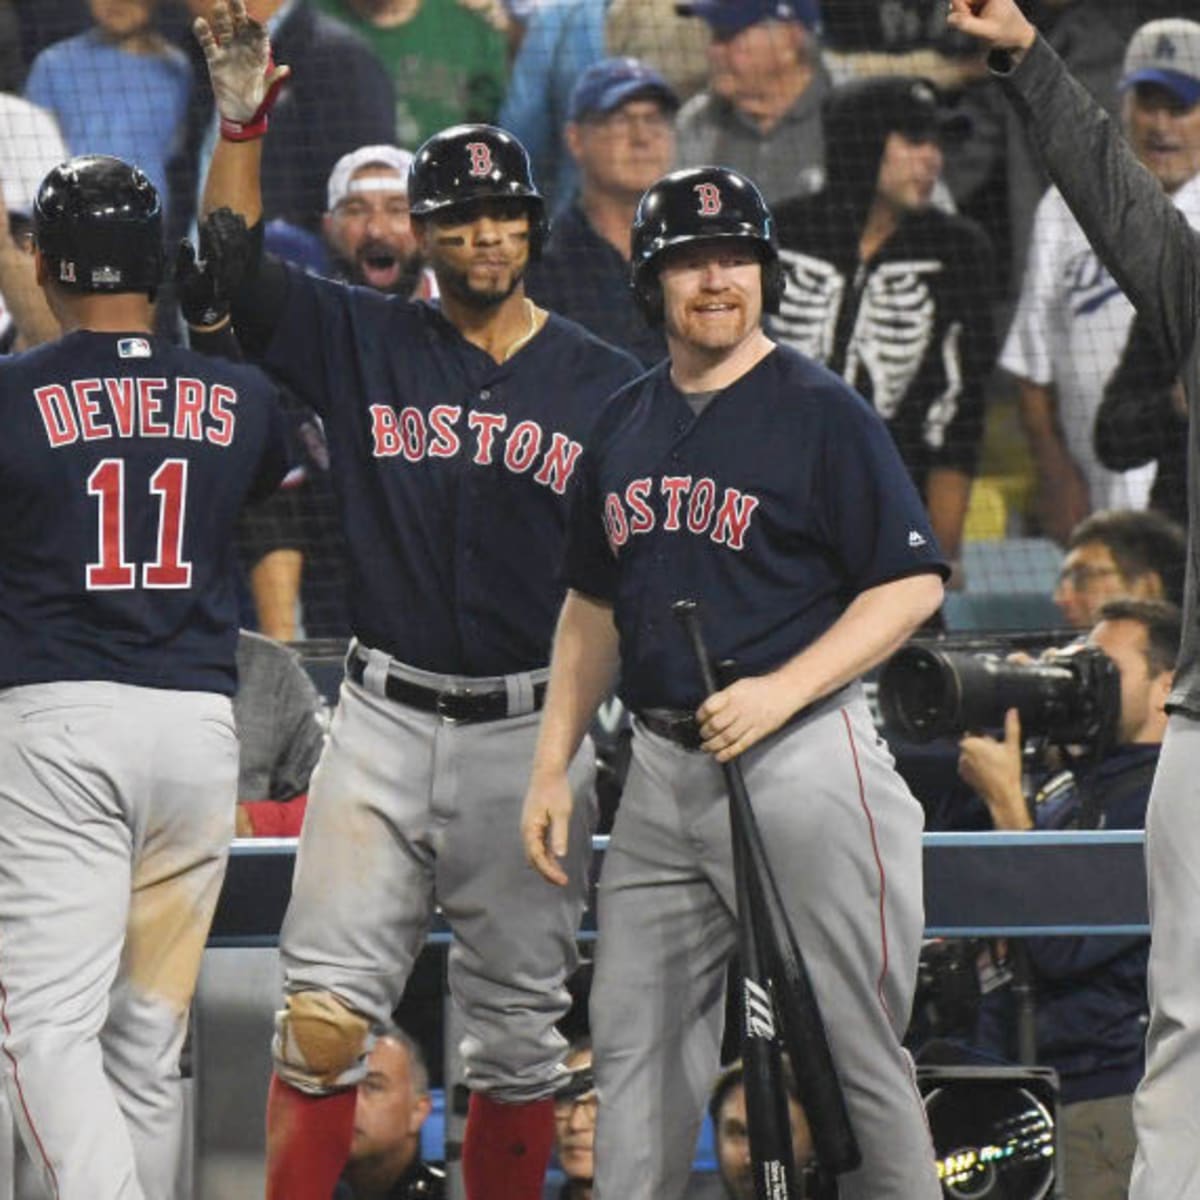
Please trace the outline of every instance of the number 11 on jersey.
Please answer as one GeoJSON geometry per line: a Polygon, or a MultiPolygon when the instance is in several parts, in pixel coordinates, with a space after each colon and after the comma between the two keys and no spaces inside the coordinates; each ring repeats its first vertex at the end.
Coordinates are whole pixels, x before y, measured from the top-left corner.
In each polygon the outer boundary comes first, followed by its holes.
{"type": "MultiPolygon", "coordinates": [[[[87,479],[88,494],[98,498],[99,510],[98,537],[99,559],[86,567],[86,586],[88,590],[122,590],[137,587],[138,567],[126,559],[126,501],[125,462],[119,458],[106,458],[96,466],[87,479]]],[[[158,524],[155,561],[141,564],[141,584],[143,588],[169,589],[188,588],[191,584],[192,564],[182,558],[187,491],[188,462],[184,459],[165,459],[149,479],[149,491],[158,498],[158,524]]]]}

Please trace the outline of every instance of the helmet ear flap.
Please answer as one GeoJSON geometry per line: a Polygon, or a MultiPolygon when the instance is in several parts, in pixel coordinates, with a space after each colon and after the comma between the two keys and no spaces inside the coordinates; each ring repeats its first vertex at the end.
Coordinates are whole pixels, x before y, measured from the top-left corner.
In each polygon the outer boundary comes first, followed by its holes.
{"type": "Polygon", "coordinates": [[[786,275],[782,264],[778,258],[772,257],[762,264],[762,297],[763,311],[768,314],[778,313],[786,286],[786,275]]]}
{"type": "Polygon", "coordinates": [[[662,289],[655,270],[649,266],[644,266],[636,272],[630,286],[636,303],[648,325],[654,328],[660,327],[664,320],[664,303],[662,289]]]}

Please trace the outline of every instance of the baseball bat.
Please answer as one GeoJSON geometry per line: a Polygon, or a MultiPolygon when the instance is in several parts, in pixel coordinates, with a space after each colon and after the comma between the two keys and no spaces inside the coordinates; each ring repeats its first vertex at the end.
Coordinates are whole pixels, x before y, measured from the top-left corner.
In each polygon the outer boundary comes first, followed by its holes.
{"type": "MultiPolygon", "coordinates": [[[[739,885],[739,932],[747,923],[749,938],[756,943],[763,938],[757,954],[765,973],[783,1043],[791,1059],[800,1100],[808,1120],[817,1158],[827,1170],[838,1175],[861,1166],[861,1155],[845,1103],[845,1097],[833,1063],[825,1026],[806,965],[769,862],[739,762],[733,760],[722,764],[728,796],[735,849],[735,871],[739,868],[737,846],[743,847],[748,922],[742,915],[743,896],[739,885]]],[[[697,601],[681,600],[672,607],[691,644],[708,695],[720,690],[716,670],[706,647],[697,601]]],[[[747,1063],[747,1107],[751,1122],[749,1067],[747,1063]]],[[[751,1123],[751,1145],[753,1158],[753,1127],[751,1123]]]]}

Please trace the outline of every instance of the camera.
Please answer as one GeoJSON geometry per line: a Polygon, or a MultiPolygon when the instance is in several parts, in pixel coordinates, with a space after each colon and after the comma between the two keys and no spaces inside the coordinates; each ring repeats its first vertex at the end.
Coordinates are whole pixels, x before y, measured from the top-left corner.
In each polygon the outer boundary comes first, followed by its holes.
{"type": "Polygon", "coordinates": [[[918,744],[938,738],[1003,727],[1005,711],[1017,708],[1024,737],[1040,737],[1060,745],[1112,746],[1118,728],[1121,700],[1120,677],[1115,663],[1099,649],[1080,643],[1033,662],[1014,662],[995,652],[969,652],[912,642],[887,660],[878,679],[878,700],[886,727],[918,744]]]}

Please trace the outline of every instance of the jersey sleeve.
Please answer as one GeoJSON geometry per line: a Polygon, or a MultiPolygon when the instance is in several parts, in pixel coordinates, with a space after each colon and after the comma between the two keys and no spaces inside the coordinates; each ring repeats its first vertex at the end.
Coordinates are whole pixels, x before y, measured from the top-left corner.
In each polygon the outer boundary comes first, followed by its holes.
{"type": "Polygon", "coordinates": [[[1053,375],[1049,328],[1053,294],[1057,238],[1061,231],[1055,228],[1054,212],[1061,208],[1056,194],[1051,191],[1044,196],[1039,204],[1030,234],[1029,247],[1018,303],[998,363],[1012,374],[1045,387],[1053,382],[1053,375]]]}
{"type": "Polygon", "coordinates": [[[948,577],[948,567],[938,547],[925,508],[884,422],[863,400],[850,389],[830,384],[829,419],[825,424],[822,469],[813,488],[822,533],[840,560],[852,594],[906,576],[930,571],[948,577]]]}

